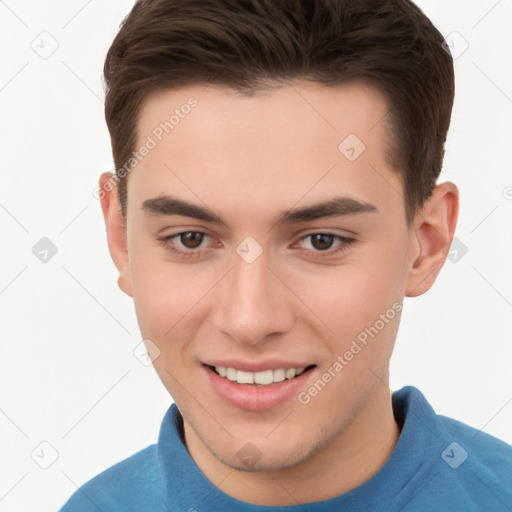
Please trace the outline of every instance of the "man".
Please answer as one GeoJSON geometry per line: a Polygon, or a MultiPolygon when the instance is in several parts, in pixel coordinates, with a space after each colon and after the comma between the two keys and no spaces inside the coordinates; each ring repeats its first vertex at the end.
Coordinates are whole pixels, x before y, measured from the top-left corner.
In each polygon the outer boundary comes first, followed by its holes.
{"type": "Polygon", "coordinates": [[[443,46],[443,36],[411,1],[343,0],[149,0],[137,2],[110,48],[105,65],[107,122],[111,136],[117,175],[102,174],[100,188],[110,252],[119,272],[119,287],[134,300],[139,326],[156,370],[174,400],[162,422],[159,441],[102,473],[75,492],[62,511],[380,510],[511,510],[512,449],[507,444],[449,418],[437,416],[419,391],[410,386],[392,394],[389,388],[389,365],[405,297],[415,297],[429,291],[446,259],[458,217],[458,190],[453,183],[438,183],[454,95],[453,61],[443,46]]]}

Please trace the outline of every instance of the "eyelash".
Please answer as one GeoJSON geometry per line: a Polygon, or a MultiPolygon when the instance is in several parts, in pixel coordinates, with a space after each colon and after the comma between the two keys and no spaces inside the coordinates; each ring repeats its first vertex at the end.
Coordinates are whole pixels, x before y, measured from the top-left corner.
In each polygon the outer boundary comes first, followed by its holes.
{"type": "MultiPolygon", "coordinates": [[[[185,231],[157,239],[160,244],[164,246],[164,248],[174,253],[183,258],[190,258],[199,257],[203,254],[201,249],[196,249],[182,250],[178,249],[173,245],[172,240],[179,237],[184,234],[189,233],[201,234],[206,237],[211,236],[203,232],[197,231],[185,231]]],[[[340,242],[334,249],[328,249],[324,251],[305,249],[304,250],[312,252],[319,255],[325,255],[325,257],[336,255],[344,252],[357,241],[353,238],[351,238],[326,232],[314,232],[300,238],[299,242],[315,235],[321,235],[332,236],[340,242]]]]}

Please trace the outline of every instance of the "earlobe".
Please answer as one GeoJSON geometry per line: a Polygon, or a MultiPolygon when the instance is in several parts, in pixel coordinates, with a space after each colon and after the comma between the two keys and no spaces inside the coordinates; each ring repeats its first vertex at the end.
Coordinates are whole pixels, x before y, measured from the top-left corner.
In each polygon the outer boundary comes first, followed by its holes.
{"type": "Polygon", "coordinates": [[[118,284],[121,290],[129,296],[133,296],[132,293],[129,269],[129,262],[127,246],[126,231],[121,210],[117,196],[117,184],[114,174],[109,172],[101,173],[99,181],[101,206],[105,222],[109,251],[113,261],[119,273],[118,284]]]}
{"type": "Polygon", "coordinates": [[[457,187],[453,183],[447,182],[436,186],[431,196],[416,217],[411,241],[410,264],[406,290],[406,296],[413,297],[418,296],[428,291],[433,284],[445,262],[454,234],[458,217],[459,195],[457,187]]]}

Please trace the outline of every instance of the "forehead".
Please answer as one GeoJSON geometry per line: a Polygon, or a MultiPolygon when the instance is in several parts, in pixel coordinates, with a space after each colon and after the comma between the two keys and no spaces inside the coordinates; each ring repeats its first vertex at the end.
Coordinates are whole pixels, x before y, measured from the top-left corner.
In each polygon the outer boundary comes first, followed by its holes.
{"type": "Polygon", "coordinates": [[[328,87],[319,83],[299,82],[288,85],[279,85],[245,94],[228,88],[211,85],[197,85],[174,90],[157,91],[146,98],[140,113],[138,127],[139,142],[146,135],[156,131],[155,137],[162,136],[180,143],[182,150],[189,149],[182,145],[192,134],[196,140],[204,138],[216,144],[223,143],[231,147],[240,144],[261,143],[268,144],[278,135],[278,142],[295,144],[300,139],[309,141],[311,146],[323,141],[325,147],[345,134],[353,133],[370,142],[375,142],[372,131],[380,123],[384,126],[389,107],[384,96],[376,87],[360,82],[328,87]],[[160,133],[159,126],[169,120],[172,126],[160,133]],[[294,120],[300,121],[305,124],[298,125],[294,120]],[[190,107],[193,98],[195,106],[190,107]],[[264,125],[267,130],[260,130],[264,125]]]}
{"type": "Polygon", "coordinates": [[[128,195],[139,201],[163,193],[181,194],[190,199],[201,198],[208,205],[208,200],[225,208],[236,203],[237,198],[249,208],[251,204],[278,204],[290,206],[307,195],[312,201],[333,191],[373,203],[383,200],[377,196],[395,194],[400,185],[398,173],[388,164],[389,128],[386,118],[390,109],[383,94],[368,84],[355,83],[332,87],[314,83],[301,82],[245,95],[228,88],[200,85],[158,92],[147,99],[140,113],[137,132],[137,148],[147,145],[152,147],[134,168],[130,175],[128,195]]]}

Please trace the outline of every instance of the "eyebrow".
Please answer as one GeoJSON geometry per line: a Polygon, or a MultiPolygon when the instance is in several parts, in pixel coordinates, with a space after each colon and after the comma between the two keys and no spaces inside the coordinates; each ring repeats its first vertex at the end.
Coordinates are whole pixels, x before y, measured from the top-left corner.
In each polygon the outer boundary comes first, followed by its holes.
{"type": "Polygon", "coordinates": [[[348,216],[371,212],[378,212],[376,206],[366,202],[346,197],[337,197],[327,201],[315,204],[299,209],[293,209],[280,215],[279,223],[284,224],[295,223],[315,220],[323,218],[339,216],[348,216]]]}
{"type": "Polygon", "coordinates": [[[159,215],[180,215],[195,218],[201,220],[223,224],[225,224],[221,217],[217,216],[207,208],[192,204],[182,200],[166,195],[164,196],[160,196],[150,199],[144,201],[142,205],[143,210],[149,213],[159,215]]]}
{"type": "MultiPolygon", "coordinates": [[[[278,220],[278,224],[290,224],[311,221],[327,217],[348,216],[371,212],[376,212],[379,210],[373,205],[364,201],[360,201],[347,197],[335,197],[335,198],[298,209],[292,209],[281,214],[278,220]]],[[[227,225],[227,223],[220,217],[207,208],[184,201],[168,195],[164,195],[143,201],[142,208],[145,212],[152,214],[169,216],[172,215],[181,215],[209,222],[227,225]]]]}

